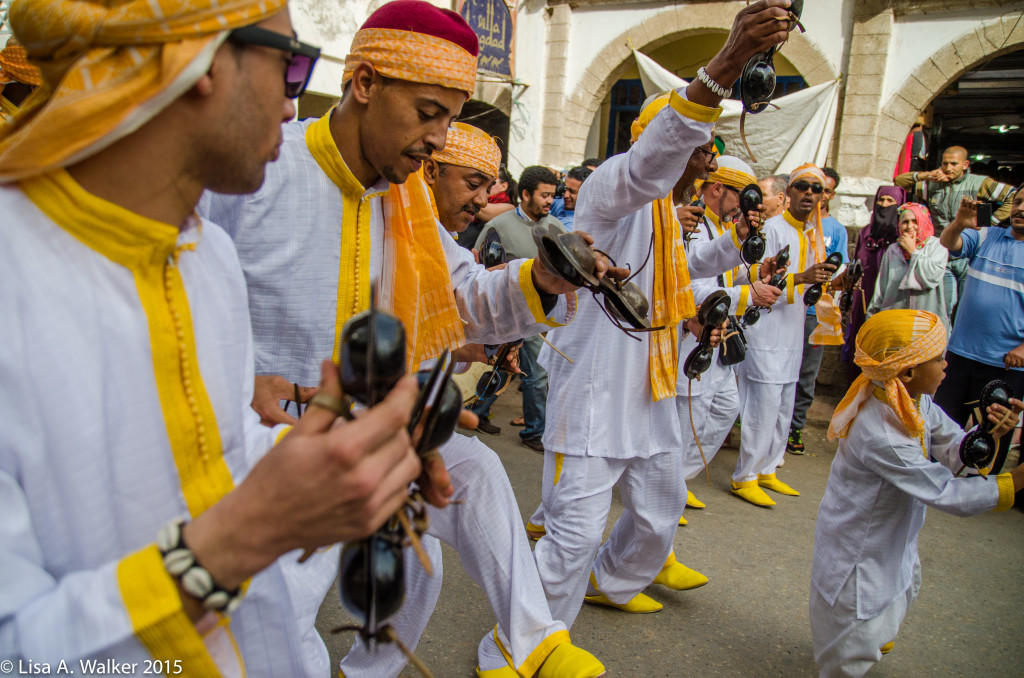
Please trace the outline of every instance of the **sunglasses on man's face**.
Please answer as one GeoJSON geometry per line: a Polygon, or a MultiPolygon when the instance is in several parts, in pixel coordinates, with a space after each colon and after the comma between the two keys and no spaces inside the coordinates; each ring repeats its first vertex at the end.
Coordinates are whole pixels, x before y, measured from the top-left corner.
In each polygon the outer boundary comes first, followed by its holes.
{"type": "Polygon", "coordinates": [[[812,193],[817,195],[824,193],[824,186],[819,183],[812,184],[805,181],[797,181],[791,186],[801,192],[806,192],[809,188],[812,193]]]}
{"type": "Polygon", "coordinates": [[[320,49],[300,41],[293,37],[251,25],[236,29],[230,32],[229,39],[240,44],[267,47],[291,54],[285,73],[285,96],[291,99],[298,98],[305,90],[316,62],[320,55],[320,49]]]}

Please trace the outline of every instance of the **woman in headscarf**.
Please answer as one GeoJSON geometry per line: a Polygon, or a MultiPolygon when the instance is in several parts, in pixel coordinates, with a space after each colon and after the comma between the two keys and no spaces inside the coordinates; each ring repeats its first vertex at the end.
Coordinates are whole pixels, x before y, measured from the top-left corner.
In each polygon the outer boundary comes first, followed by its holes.
{"type": "Polygon", "coordinates": [[[885,250],[881,261],[873,297],[867,311],[868,318],[881,310],[898,309],[925,310],[936,314],[949,332],[949,322],[946,311],[943,281],[946,268],[947,252],[935,235],[930,214],[925,206],[917,203],[906,203],[899,208],[899,239],[885,250]]]}
{"type": "Polygon", "coordinates": [[[906,200],[906,194],[902,188],[894,186],[881,186],[876,193],[872,215],[868,225],[859,233],[855,253],[855,259],[859,260],[863,268],[863,275],[861,279],[861,290],[854,292],[850,321],[846,331],[844,346],[842,352],[842,358],[849,366],[849,373],[851,381],[859,374],[860,370],[854,363],[854,340],[866,317],[866,308],[873,296],[882,257],[889,246],[898,240],[898,209],[906,200]]]}

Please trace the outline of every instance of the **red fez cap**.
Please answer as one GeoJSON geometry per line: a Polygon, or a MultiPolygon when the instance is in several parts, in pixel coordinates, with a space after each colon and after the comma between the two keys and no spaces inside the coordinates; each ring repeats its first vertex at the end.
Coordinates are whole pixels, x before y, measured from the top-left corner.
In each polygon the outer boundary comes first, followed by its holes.
{"type": "Polygon", "coordinates": [[[360,30],[374,28],[410,31],[433,36],[446,40],[461,47],[476,58],[479,51],[477,35],[459,14],[450,10],[442,9],[422,0],[395,0],[385,4],[373,13],[362,26],[360,30]]]}

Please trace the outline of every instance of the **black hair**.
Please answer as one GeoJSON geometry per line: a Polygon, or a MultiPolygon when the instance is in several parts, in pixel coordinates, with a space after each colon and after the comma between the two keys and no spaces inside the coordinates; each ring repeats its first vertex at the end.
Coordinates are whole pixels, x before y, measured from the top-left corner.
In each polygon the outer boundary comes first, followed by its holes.
{"type": "Polygon", "coordinates": [[[597,158],[588,158],[583,161],[582,166],[587,167],[597,167],[601,165],[603,161],[597,158]]]}
{"type": "Polygon", "coordinates": [[[578,166],[570,169],[567,174],[567,178],[571,178],[582,183],[593,173],[593,170],[583,166],[578,166]]]}
{"type": "Polygon", "coordinates": [[[506,164],[500,164],[497,181],[507,183],[506,195],[513,205],[518,205],[519,199],[519,194],[517,188],[517,183],[508,170],[506,164]]]}
{"type": "Polygon", "coordinates": [[[529,166],[522,171],[518,184],[517,196],[521,196],[522,192],[527,192],[531,197],[541,184],[549,184],[556,187],[560,184],[556,175],[549,168],[541,166],[529,166]]]}
{"type": "Polygon", "coordinates": [[[837,187],[839,186],[841,178],[837,171],[830,167],[823,168],[823,173],[834,181],[837,187]]]}

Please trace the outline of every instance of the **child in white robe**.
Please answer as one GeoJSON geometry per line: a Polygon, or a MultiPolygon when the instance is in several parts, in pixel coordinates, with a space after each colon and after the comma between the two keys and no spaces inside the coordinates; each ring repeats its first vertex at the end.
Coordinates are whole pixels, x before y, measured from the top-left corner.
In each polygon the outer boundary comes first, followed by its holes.
{"type": "MultiPolygon", "coordinates": [[[[1024,466],[995,477],[957,477],[953,474],[960,469],[959,446],[966,433],[930,400],[944,376],[945,329],[937,315],[926,311],[885,310],[868,319],[856,337],[856,363],[864,369],[836,410],[828,432],[830,439],[841,438],[817,520],[809,607],[815,659],[822,677],[862,677],[892,646],[903,618],[919,589],[921,577],[916,538],[924,522],[926,506],[963,516],[1012,507],[1015,492],[1024,486],[1024,466]]],[[[1013,412],[994,404],[988,410],[988,420],[998,424],[995,434],[1015,426],[1024,403],[1012,399],[1013,412]]]]}

